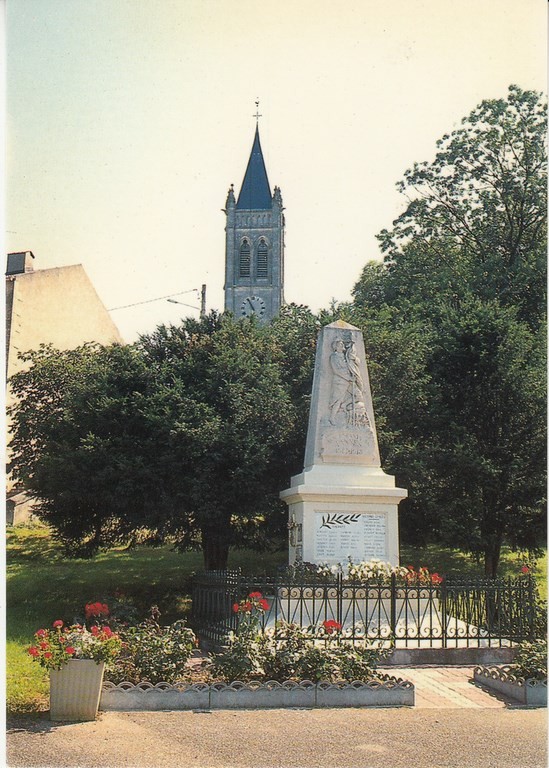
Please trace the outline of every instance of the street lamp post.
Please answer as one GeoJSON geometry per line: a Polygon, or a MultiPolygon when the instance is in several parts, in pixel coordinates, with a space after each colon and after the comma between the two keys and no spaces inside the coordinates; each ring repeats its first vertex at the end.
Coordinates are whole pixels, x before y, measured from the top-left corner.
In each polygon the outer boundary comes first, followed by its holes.
{"type": "Polygon", "coordinates": [[[167,301],[171,303],[178,304],[196,309],[199,309],[201,318],[205,317],[206,311],[206,284],[202,284],[201,291],[201,303],[200,308],[177,300],[172,298],[168,298],[167,301]]]}

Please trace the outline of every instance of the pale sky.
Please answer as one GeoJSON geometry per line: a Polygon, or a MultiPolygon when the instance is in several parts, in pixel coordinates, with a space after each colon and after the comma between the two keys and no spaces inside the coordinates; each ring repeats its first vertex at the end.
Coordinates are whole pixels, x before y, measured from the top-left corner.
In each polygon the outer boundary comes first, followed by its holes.
{"type": "MultiPolygon", "coordinates": [[[[413,163],[434,157],[436,140],[452,130],[482,99],[504,97],[511,82],[525,89],[546,90],[546,5],[544,0],[367,0],[342,2],[320,0],[279,0],[273,3],[226,0],[7,0],[7,103],[6,250],[33,250],[36,269],[82,263],[107,309],[207,286],[207,308],[223,309],[225,196],[231,182],[239,192],[253,140],[255,99],[260,98],[260,136],[271,187],[280,186],[286,211],[286,300],[309,305],[315,312],[333,299],[346,301],[366,261],[380,257],[375,235],[390,224],[406,205],[394,186],[413,163]]],[[[162,300],[111,312],[126,341],[198,311],[162,300]]],[[[196,293],[182,294],[178,299],[198,306],[196,293]]]]}

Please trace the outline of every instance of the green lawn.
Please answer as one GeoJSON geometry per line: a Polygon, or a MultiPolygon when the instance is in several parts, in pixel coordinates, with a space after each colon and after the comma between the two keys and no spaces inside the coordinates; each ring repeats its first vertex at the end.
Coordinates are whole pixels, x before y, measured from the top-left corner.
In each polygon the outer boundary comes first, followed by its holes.
{"type": "MultiPolygon", "coordinates": [[[[199,552],[178,553],[165,546],[157,548],[139,547],[131,550],[120,548],[101,554],[90,560],[69,560],[62,557],[47,528],[38,526],[10,528],[7,532],[7,632],[6,645],[8,710],[23,712],[47,708],[48,676],[26,653],[34,632],[42,626],[51,626],[52,621],[60,617],[69,622],[83,610],[85,603],[100,600],[105,601],[116,593],[121,594],[137,606],[144,616],[150,605],[158,604],[165,624],[187,615],[190,607],[189,595],[191,575],[202,568],[202,556],[199,552]]],[[[442,574],[455,573],[482,574],[482,567],[460,551],[431,546],[423,550],[404,547],[401,558],[402,565],[426,566],[442,574]]],[[[240,567],[247,573],[268,573],[287,562],[286,552],[262,553],[235,551],[231,555],[228,567],[240,567]]],[[[523,559],[516,554],[506,551],[502,559],[501,575],[515,575],[523,559]]],[[[535,572],[542,596],[547,595],[546,556],[537,563],[535,572]]]]}

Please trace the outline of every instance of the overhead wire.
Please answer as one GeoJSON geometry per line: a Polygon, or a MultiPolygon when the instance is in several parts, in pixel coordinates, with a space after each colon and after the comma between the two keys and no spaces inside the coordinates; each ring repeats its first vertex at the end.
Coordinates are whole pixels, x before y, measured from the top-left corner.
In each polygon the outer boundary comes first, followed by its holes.
{"type": "MultiPolygon", "coordinates": [[[[181,292],[155,298],[126,305],[123,305],[116,307],[108,309],[107,311],[112,311],[120,309],[128,308],[165,299],[169,299],[175,296],[183,295],[195,291],[198,295],[198,289],[189,289],[181,292]]],[[[187,306],[193,306],[191,305],[184,305],[187,306]]],[[[192,308],[198,308],[197,306],[192,308]]]]}

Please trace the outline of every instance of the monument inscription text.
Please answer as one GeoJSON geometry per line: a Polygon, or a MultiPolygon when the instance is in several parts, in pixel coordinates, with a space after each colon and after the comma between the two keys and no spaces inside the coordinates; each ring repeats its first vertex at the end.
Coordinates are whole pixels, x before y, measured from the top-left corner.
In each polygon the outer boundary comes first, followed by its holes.
{"type": "Polygon", "coordinates": [[[338,562],[345,562],[350,557],[354,562],[367,561],[374,558],[383,560],[387,558],[386,535],[386,519],[384,514],[352,514],[333,512],[315,512],[315,544],[314,549],[315,561],[338,562]]]}

